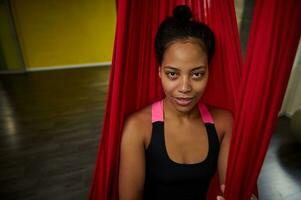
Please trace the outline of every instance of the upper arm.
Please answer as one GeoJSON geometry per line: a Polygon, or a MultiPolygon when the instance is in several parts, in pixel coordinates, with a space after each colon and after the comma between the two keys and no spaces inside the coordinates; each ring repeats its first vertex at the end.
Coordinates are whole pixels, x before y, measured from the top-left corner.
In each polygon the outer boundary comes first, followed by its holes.
{"type": "Polygon", "coordinates": [[[220,113],[219,122],[221,125],[223,133],[222,132],[222,137],[220,147],[220,151],[218,159],[218,172],[219,176],[220,184],[225,184],[225,179],[227,168],[228,157],[230,146],[230,142],[232,130],[233,120],[232,113],[228,111],[224,110],[220,113]]]}
{"type": "Polygon", "coordinates": [[[143,134],[139,128],[139,122],[135,117],[131,117],[126,120],[123,131],[122,135],[120,153],[119,181],[119,200],[135,200],[142,199],[144,184],[145,170],[145,166],[144,143],[143,134]]]}

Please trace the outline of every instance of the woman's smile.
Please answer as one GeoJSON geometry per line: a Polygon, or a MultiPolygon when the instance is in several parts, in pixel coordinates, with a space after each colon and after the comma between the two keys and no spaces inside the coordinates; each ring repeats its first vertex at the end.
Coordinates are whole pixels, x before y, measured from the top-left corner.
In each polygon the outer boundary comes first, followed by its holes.
{"type": "Polygon", "coordinates": [[[189,97],[191,98],[188,98],[176,97],[175,100],[178,105],[183,106],[189,106],[191,103],[193,99],[194,98],[189,97]]]}

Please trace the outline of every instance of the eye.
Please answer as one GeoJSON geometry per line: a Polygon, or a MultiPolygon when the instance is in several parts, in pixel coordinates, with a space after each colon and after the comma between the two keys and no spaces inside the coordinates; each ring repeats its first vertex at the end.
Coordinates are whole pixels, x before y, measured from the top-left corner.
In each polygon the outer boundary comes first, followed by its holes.
{"type": "Polygon", "coordinates": [[[204,72],[195,72],[192,74],[192,78],[195,79],[199,79],[206,73],[204,72]]]}
{"type": "Polygon", "coordinates": [[[166,72],[166,74],[168,77],[168,78],[172,79],[176,79],[178,75],[177,74],[176,72],[166,72]]]}

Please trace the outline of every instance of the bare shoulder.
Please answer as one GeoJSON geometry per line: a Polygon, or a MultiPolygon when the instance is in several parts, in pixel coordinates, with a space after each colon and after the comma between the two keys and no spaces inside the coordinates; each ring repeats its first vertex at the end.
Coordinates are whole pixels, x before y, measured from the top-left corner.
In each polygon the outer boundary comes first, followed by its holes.
{"type": "Polygon", "coordinates": [[[213,118],[215,125],[216,128],[218,133],[219,133],[219,136],[224,137],[222,136],[226,133],[225,132],[230,130],[231,132],[233,121],[233,115],[231,111],[224,109],[211,106],[208,106],[209,111],[211,114],[213,118]]]}
{"type": "Polygon", "coordinates": [[[151,106],[148,106],[144,108],[133,113],[127,117],[125,123],[125,127],[131,128],[131,129],[135,130],[139,130],[144,128],[147,124],[151,124],[151,106]]]}
{"type": "Polygon", "coordinates": [[[233,118],[231,111],[224,109],[210,106],[209,108],[208,106],[208,108],[214,119],[221,120],[219,119],[226,120],[228,122],[229,122],[234,119],[233,118]]]}
{"type": "Polygon", "coordinates": [[[145,140],[148,132],[150,132],[151,128],[151,107],[150,105],[146,107],[133,113],[127,117],[124,124],[123,133],[123,138],[127,138],[124,140],[133,140],[137,142],[143,142],[143,146],[145,144],[145,140]]]}

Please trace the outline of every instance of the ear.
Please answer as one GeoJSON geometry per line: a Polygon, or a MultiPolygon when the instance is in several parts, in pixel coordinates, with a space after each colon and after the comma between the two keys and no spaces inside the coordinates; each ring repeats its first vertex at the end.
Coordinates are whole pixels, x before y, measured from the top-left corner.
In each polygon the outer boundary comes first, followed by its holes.
{"type": "Polygon", "coordinates": [[[158,74],[161,79],[161,65],[159,65],[158,70],[158,74]]]}

